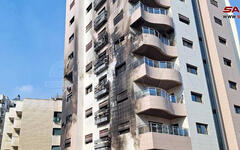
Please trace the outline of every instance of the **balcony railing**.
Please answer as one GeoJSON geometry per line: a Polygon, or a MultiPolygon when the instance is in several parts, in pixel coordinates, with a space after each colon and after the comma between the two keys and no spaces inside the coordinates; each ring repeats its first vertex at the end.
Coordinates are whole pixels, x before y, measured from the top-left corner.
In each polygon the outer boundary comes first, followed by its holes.
{"type": "Polygon", "coordinates": [[[95,52],[99,52],[102,48],[108,44],[108,35],[106,31],[105,31],[98,37],[98,41],[94,43],[94,48],[95,52]]]}
{"type": "Polygon", "coordinates": [[[103,11],[98,15],[94,21],[94,30],[97,31],[103,26],[101,25],[105,25],[103,24],[107,22],[107,10],[105,10],[103,11]]]}
{"type": "Polygon", "coordinates": [[[94,90],[95,98],[97,98],[98,99],[103,97],[107,95],[109,92],[109,81],[101,83],[95,87],[95,92],[94,90]]]}
{"type": "Polygon", "coordinates": [[[100,109],[99,111],[95,112],[95,124],[98,125],[99,125],[109,122],[110,118],[109,109],[100,109]]]}
{"type": "Polygon", "coordinates": [[[168,15],[168,9],[162,8],[157,8],[149,7],[143,4],[139,1],[130,11],[131,14],[140,7],[142,8],[140,9],[144,9],[142,10],[149,12],[147,13],[159,14],[168,15]]]}
{"type": "Polygon", "coordinates": [[[98,59],[94,65],[94,72],[97,76],[99,74],[108,68],[109,61],[108,57],[109,59],[108,55],[105,55],[105,56],[98,59]]]}
{"type": "Polygon", "coordinates": [[[158,88],[148,87],[146,88],[145,88],[137,92],[135,92],[135,98],[136,100],[146,96],[160,96],[164,98],[170,102],[175,103],[183,103],[183,99],[181,94],[181,96],[175,96],[168,93],[164,89],[158,88]]]}
{"type": "Polygon", "coordinates": [[[169,39],[161,35],[163,34],[160,33],[156,30],[155,29],[144,26],[142,28],[142,32],[140,33],[146,34],[150,34],[155,36],[159,38],[163,44],[167,45],[171,45],[171,43],[169,39]]]}
{"type": "Polygon", "coordinates": [[[150,123],[146,124],[138,126],[138,134],[143,134],[149,132],[163,133],[168,134],[180,136],[189,136],[188,131],[188,129],[182,128],[175,126],[168,125],[159,123],[155,123],[153,124],[150,123]]]}
{"type": "Polygon", "coordinates": [[[144,56],[144,57],[141,58],[134,62],[133,63],[133,69],[134,69],[143,64],[145,64],[151,67],[158,68],[163,68],[174,69],[178,70],[178,66],[173,62],[169,61],[158,61],[150,59],[144,56]]]}
{"type": "Polygon", "coordinates": [[[110,148],[111,144],[111,139],[108,137],[100,139],[94,141],[94,146],[95,150],[99,150],[106,149],[110,148]]]}
{"type": "Polygon", "coordinates": [[[107,1],[105,0],[94,0],[94,10],[98,11],[97,10],[107,1]]]}

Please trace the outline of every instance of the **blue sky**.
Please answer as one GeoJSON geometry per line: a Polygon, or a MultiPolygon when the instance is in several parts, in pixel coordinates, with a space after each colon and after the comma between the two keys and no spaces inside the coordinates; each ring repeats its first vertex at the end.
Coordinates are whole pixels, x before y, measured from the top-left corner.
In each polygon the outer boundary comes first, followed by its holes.
{"type": "Polygon", "coordinates": [[[28,97],[33,98],[49,98],[62,91],[63,61],[65,17],[65,0],[0,0],[0,21],[1,19],[0,28],[0,92],[12,98],[19,94],[24,98],[28,97]]]}
{"type": "MultiPolygon", "coordinates": [[[[0,28],[0,92],[12,98],[19,94],[24,98],[49,98],[57,94],[61,94],[62,90],[63,66],[64,36],[65,8],[65,0],[0,0],[0,21],[1,19],[0,28]]],[[[240,1],[231,0],[233,6],[240,6],[240,1]]],[[[240,19],[237,19],[237,25],[240,29],[240,19]]]]}

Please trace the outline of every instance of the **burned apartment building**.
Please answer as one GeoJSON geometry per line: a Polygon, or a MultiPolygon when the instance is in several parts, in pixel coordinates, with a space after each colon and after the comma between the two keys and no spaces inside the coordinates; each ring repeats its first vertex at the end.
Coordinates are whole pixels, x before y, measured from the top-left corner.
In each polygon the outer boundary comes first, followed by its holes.
{"type": "Polygon", "coordinates": [[[162,149],[171,150],[209,150],[228,149],[235,150],[240,148],[240,133],[237,125],[240,120],[240,104],[239,100],[240,94],[239,58],[230,23],[227,19],[223,19],[221,15],[225,2],[221,0],[66,0],[66,9],[64,67],[63,105],[61,150],[130,150],[162,149]]]}

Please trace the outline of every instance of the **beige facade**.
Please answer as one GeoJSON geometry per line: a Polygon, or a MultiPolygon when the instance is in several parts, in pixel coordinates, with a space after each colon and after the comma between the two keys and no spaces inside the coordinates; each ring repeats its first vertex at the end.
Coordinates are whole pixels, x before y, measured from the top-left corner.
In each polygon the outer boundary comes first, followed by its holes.
{"type": "Polygon", "coordinates": [[[238,142],[239,138],[237,126],[238,121],[237,102],[236,97],[239,97],[240,74],[236,63],[239,58],[234,56],[234,49],[230,41],[234,41],[227,19],[223,20],[221,12],[223,1],[207,0],[119,0],[66,0],[66,9],[64,65],[63,114],[61,145],[61,150],[148,150],[152,149],[181,150],[239,150],[238,142]],[[231,67],[226,67],[230,61],[231,67]],[[217,26],[222,23],[222,27],[217,26]],[[226,43],[226,45],[218,43],[226,43]]]}
{"type": "Polygon", "coordinates": [[[60,145],[61,123],[62,98],[57,98],[55,99],[25,99],[21,101],[15,101],[16,107],[14,108],[10,108],[10,112],[6,113],[5,123],[6,125],[4,126],[2,144],[1,150],[60,150],[59,145],[60,145]]]}

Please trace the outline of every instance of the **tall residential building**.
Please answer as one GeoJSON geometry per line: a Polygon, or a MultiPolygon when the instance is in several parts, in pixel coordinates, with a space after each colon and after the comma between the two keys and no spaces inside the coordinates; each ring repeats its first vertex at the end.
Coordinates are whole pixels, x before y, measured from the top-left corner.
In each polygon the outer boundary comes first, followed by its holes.
{"type": "Polygon", "coordinates": [[[3,129],[3,134],[1,150],[60,150],[61,121],[62,98],[55,98],[53,99],[25,99],[21,101],[15,101],[16,107],[10,109],[10,111],[6,113],[4,131],[3,129]]]}
{"type": "Polygon", "coordinates": [[[240,149],[240,134],[238,126],[240,122],[240,85],[240,77],[237,63],[239,59],[234,41],[232,30],[228,19],[223,18],[222,11],[226,0],[66,0],[66,8],[64,74],[62,127],[61,150],[148,150],[153,149],[176,150],[235,150],[240,149]]]}
{"type": "Polygon", "coordinates": [[[6,96],[2,94],[0,94],[0,148],[1,146],[2,138],[3,134],[3,130],[5,121],[5,116],[6,112],[9,112],[10,107],[15,107],[15,103],[12,101],[6,96]]]}

